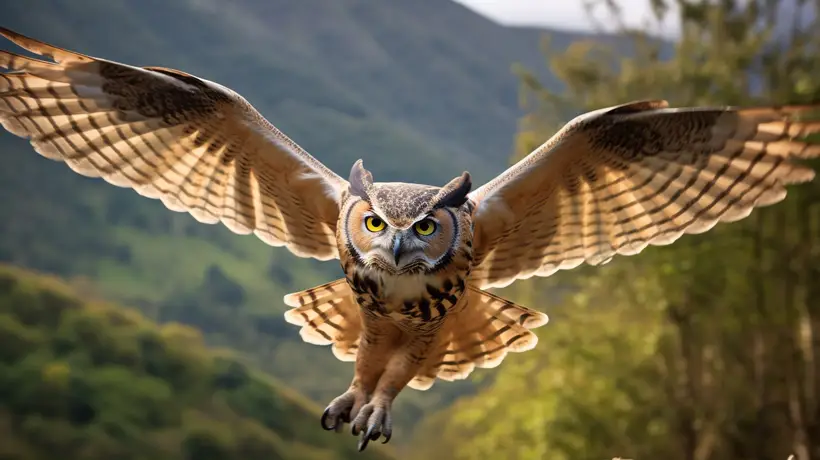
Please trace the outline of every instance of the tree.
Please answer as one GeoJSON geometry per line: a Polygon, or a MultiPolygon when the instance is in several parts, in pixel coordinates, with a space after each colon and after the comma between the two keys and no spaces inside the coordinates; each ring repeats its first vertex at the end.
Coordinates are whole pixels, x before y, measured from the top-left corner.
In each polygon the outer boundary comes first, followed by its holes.
{"type": "MultiPolygon", "coordinates": [[[[505,360],[492,387],[474,397],[460,401],[452,410],[432,418],[419,434],[436,430],[447,442],[430,447],[458,459],[501,458],[514,459],[657,458],[689,460],[752,459],[820,458],[820,282],[820,207],[820,184],[791,187],[787,201],[759,210],[742,222],[719,226],[704,235],[687,235],[669,247],[650,247],[636,257],[620,257],[603,267],[582,267],[523,285],[518,289],[545,291],[561,287],[566,294],[560,306],[550,306],[551,326],[538,331],[541,341],[535,351],[505,360]]],[[[675,14],[683,33],[675,44],[652,37],[643,31],[623,27],[609,40],[577,42],[562,53],[548,48],[550,70],[564,82],[561,95],[545,89],[531,72],[519,68],[523,101],[529,112],[520,122],[516,157],[528,154],[574,114],[639,99],[662,98],[677,106],[808,102],[820,100],[820,24],[816,16],[798,13],[820,9],[820,2],[792,1],[792,16],[785,16],[782,2],[761,0],[735,1],[652,0],[657,23],[675,14]]],[[[616,0],[597,1],[616,19],[621,18],[616,0]]],[[[537,307],[530,291],[526,304],[537,307]]]]}

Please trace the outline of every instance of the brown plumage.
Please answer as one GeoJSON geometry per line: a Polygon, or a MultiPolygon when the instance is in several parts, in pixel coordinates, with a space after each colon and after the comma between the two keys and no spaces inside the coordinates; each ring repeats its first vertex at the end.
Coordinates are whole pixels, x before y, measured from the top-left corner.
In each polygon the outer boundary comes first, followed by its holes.
{"type": "Polygon", "coordinates": [[[704,233],[720,221],[730,222],[746,217],[754,208],[775,203],[786,197],[786,185],[811,181],[815,171],[794,161],[820,156],[820,146],[798,140],[820,130],[820,121],[799,117],[818,113],[819,105],[748,108],[668,108],[666,101],[640,101],[587,113],[568,123],[560,132],[508,170],[469,195],[478,203],[475,240],[477,267],[473,274],[474,283],[483,288],[506,286],[517,279],[549,275],[560,269],[570,269],[584,262],[595,265],[610,260],[615,254],[630,255],[640,252],[645,246],[670,244],[685,233],[704,233]]]}
{"type": "Polygon", "coordinates": [[[262,117],[243,97],[220,85],[173,69],[129,66],[60,49],[1,28],[0,33],[23,48],[56,61],[51,62],[0,51],[0,123],[13,134],[27,138],[42,156],[66,163],[73,170],[162,201],[170,210],[188,212],[201,223],[222,223],[237,234],[254,234],[271,246],[285,246],[296,255],[324,260],[339,258],[346,278],[286,296],[286,320],[301,327],[301,337],[308,343],[330,345],[337,359],[356,362],[351,388],[329,404],[321,420],[325,429],[338,429],[351,422],[354,434],[361,432],[360,449],[383,434],[386,442],[392,434],[391,405],[406,385],[424,391],[436,380],[465,379],[475,367],[496,367],[508,353],[534,348],[538,338],[529,330],[547,323],[547,316],[492,295],[484,289],[586,263],[599,264],[618,254],[636,254],[648,245],[669,244],[683,234],[704,232],[720,221],[740,220],[757,207],[781,201],[786,195],[785,185],[812,180],[814,172],[794,160],[820,156],[820,146],[803,142],[803,136],[820,132],[820,122],[801,118],[819,106],[669,109],[665,101],[639,101],[580,115],[526,158],[474,192],[468,172],[442,187],[402,183],[380,183],[357,161],[347,181],[328,169],[262,117]]]}

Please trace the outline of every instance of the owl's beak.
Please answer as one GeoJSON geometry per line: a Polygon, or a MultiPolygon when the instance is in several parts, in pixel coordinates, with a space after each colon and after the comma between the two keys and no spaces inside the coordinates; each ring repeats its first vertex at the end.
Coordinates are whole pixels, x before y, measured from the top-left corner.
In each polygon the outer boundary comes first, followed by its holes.
{"type": "Polygon", "coordinates": [[[402,246],[401,236],[397,235],[394,239],[394,242],[392,250],[393,255],[395,264],[397,267],[401,256],[401,252],[402,246]]]}

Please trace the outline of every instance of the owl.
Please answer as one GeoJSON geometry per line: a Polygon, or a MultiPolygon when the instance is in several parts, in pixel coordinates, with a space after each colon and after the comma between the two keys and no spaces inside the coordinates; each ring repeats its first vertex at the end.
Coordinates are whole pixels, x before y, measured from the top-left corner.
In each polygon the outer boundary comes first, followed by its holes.
{"type": "Polygon", "coordinates": [[[170,210],[188,213],[201,223],[221,223],[237,234],[252,234],[274,247],[283,246],[299,257],[339,261],[346,277],[284,297],[287,321],[299,326],[304,342],[329,346],[338,360],[354,362],[354,375],[348,389],[330,402],[321,418],[322,428],[339,431],[347,423],[362,449],[381,437],[385,443],[392,437],[392,404],[402,389],[428,390],[436,380],[465,379],[476,367],[493,368],[509,353],[533,349],[538,339],[531,330],[547,323],[547,315],[493,295],[488,289],[578,266],[602,264],[617,255],[634,255],[649,245],[666,245],[687,233],[702,233],[719,222],[743,219],[755,208],[783,200],[787,185],[813,180],[814,171],[798,161],[820,156],[820,145],[805,142],[805,136],[820,132],[820,122],[807,118],[819,105],[745,108],[729,107],[670,108],[664,100],[636,101],[579,115],[537,149],[488,183],[474,189],[468,171],[443,186],[377,182],[359,159],[345,179],[329,169],[275,127],[237,93],[217,83],[169,68],[131,66],[58,48],[2,28],[0,34],[25,49],[50,59],[37,59],[0,50],[0,122],[10,133],[28,139],[39,155],[65,163],[73,170],[161,201],[170,210]]]}

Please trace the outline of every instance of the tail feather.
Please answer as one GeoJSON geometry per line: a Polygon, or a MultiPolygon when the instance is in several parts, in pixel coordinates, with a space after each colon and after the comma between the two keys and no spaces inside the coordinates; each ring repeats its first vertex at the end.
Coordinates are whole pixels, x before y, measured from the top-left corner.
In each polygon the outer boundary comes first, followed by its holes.
{"type": "Polygon", "coordinates": [[[332,345],[332,351],[337,358],[342,361],[355,361],[358,348],[361,325],[359,310],[348,284],[344,278],[309,289],[287,295],[284,299],[285,303],[293,308],[285,313],[285,320],[290,323],[301,327],[300,335],[305,342],[318,345],[332,345]]]}
{"type": "MultiPolygon", "coordinates": [[[[467,297],[460,310],[450,312],[439,334],[437,345],[429,352],[427,360],[408,386],[418,390],[430,389],[437,378],[447,381],[466,379],[476,367],[491,368],[498,366],[509,352],[522,352],[532,349],[537,344],[537,336],[530,330],[548,323],[548,315],[518,305],[470,285],[465,293],[467,297]]],[[[285,296],[285,303],[293,308],[284,313],[286,321],[301,327],[300,335],[305,342],[320,345],[331,345],[334,354],[340,361],[355,361],[362,327],[359,308],[345,279],[340,279],[329,283],[285,296]]]]}
{"type": "Polygon", "coordinates": [[[534,348],[537,342],[537,337],[530,329],[539,327],[549,322],[546,314],[520,306],[487,292],[471,286],[466,293],[468,297],[465,305],[461,310],[451,313],[442,329],[438,347],[431,352],[425,365],[410,383],[410,387],[419,390],[426,390],[432,386],[436,378],[448,381],[464,379],[477,367],[490,368],[498,366],[509,352],[522,352],[534,348]]]}

